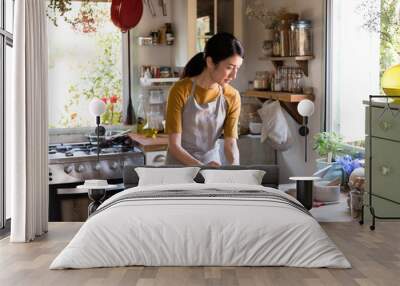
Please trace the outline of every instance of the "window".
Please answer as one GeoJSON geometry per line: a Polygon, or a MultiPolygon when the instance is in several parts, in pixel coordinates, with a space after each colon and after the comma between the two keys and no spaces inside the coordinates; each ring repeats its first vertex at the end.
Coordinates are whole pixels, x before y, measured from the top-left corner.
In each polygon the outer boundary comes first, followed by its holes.
{"type": "Polygon", "coordinates": [[[379,93],[379,64],[380,60],[379,55],[379,39],[378,35],[369,31],[363,27],[365,20],[360,6],[364,0],[328,0],[328,5],[327,64],[327,130],[336,132],[343,136],[344,141],[350,143],[364,140],[365,132],[365,114],[363,100],[368,100],[368,95],[379,93]]]}
{"type": "Polygon", "coordinates": [[[116,125],[121,123],[122,117],[122,86],[121,33],[112,23],[109,16],[111,3],[97,2],[88,2],[71,1],[71,11],[67,12],[66,19],[60,15],[55,17],[56,25],[49,17],[48,24],[49,52],[49,128],[56,128],[87,127],[95,125],[95,121],[88,111],[89,101],[95,97],[101,98],[108,106],[100,121],[104,124],[116,125]]]}
{"type": "Polygon", "coordinates": [[[399,63],[400,25],[399,13],[400,9],[400,0],[350,0],[346,1],[336,0],[328,0],[327,59],[327,129],[341,134],[346,142],[352,143],[363,142],[365,134],[365,106],[363,102],[368,100],[370,94],[382,94],[380,83],[381,75],[388,67],[399,63]]]}
{"type": "Polygon", "coordinates": [[[13,32],[14,0],[0,0],[0,61],[1,65],[0,74],[0,147],[0,229],[2,229],[0,236],[4,231],[5,226],[10,224],[6,223],[11,216],[10,209],[10,194],[6,192],[7,188],[5,188],[5,143],[5,123],[6,119],[5,114],[5,100],[10,97],[11,89],[12,60],[13,32]]]}

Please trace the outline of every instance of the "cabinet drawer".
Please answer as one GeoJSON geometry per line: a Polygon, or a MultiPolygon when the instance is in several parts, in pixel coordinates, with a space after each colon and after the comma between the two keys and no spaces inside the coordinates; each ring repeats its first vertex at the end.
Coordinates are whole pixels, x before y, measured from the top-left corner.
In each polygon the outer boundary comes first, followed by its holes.
{"type": "MultiPolygon", "coordinates": [[[[372,132],[372,136],[389,139],[393,140],[400,141],[400,116],[394,117],[391,111],[387,110],[382,114],[385,108],[372,107],[371,122],[372,132]]],[[[367,111],[366,116],[366,121],[369,122],[369,114],[367,111]]],[[[397,109],[393,111],[395,116],[398,111],[397,109]]],[[[368,124],[366,133],[369,134],[368,124]]]]}
{"type": "Polygon", "coordinates": [[[370,171],[372,176],[372,193],[395,201],[400,202],[400,154],[398,150],[400,149],[400,142],[394,142],[376,138],[372,138],[372,158],[372,162],[370,171]]]}

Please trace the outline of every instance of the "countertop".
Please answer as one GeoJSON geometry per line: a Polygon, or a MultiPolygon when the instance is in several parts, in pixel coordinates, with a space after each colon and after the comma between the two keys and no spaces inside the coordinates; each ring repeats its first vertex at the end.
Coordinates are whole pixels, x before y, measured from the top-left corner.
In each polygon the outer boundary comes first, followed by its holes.
{"type": "MultiPolygon", "coordinates": [[[[129,137],[134,141],[136,146],[142,150],[144,152],[160,151],[167,150],[168,146],[168,135],[166,134],[159,134],[155,137],[157,138],[146,137],[146,136],[142,134],[132,133],[128,133],[129,137]]],[[[239,140],[241,138],[260,138],[260,135],[248,134],[244,134],[239,136],[239,140]]],[[[220,138],[223,139],[223,137],[220,138]]]]}

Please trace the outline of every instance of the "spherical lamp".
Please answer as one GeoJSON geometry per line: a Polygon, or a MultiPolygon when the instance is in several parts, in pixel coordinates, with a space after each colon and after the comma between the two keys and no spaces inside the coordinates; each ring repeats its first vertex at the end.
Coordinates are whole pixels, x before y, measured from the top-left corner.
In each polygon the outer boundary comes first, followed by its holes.
{"type": "Polygon", "coordinates": [[[102,100],[98,98],[95,98],[91,100],[89,104],[89,110],[92,115],[96,117],[99,116],[105,112],[106,108],[106,104],[102,100]]]}
{"type": "Polygon", "coordinates": [[[382,77],[381,82],[382,88],[386,95],[393,96],[399,96],[398,100],[392,98],[396,103],[400,103],[400,64],[391,67],[385,71],[382,77]]]}
{"type": "Polygon", "coordinates": [[[308,124],[308,119],[314,112],[314,104],[311,100],[305,99],[300,101],[297,107],[297,110],[299,114],[303,117],[303,123],[299,130],[299,134],[302,136],[305,136],[305,160],[307,163],[307,135],[309,134],[309,130],[307,126],[308,124]]]}
{"type": "Polygon", "coordinates": [[[104,135],[105,131],[105,127],[100,126],[100,117],[106,110],[106,106],[105,102],[98,98],[93,98],[89,104],[89,111],[96,119],[96,124],[97,126],[95,130],[95,134],[97,135],[97,160],[99,164],[100,143],[99,135],[104,135]]]}

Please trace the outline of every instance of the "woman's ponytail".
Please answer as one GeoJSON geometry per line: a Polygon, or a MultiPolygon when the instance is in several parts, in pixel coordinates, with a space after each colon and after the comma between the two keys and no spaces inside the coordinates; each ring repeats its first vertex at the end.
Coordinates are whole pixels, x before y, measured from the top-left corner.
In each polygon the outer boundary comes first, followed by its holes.
{"type": "Polygon", "coordinates": [[[199,52],[189,60],[189,61],[184,68],[181,78],[192,77],[196,76],[202,73],[202,72],[206,66],[206,62],[204,52],[199,52]]]}

